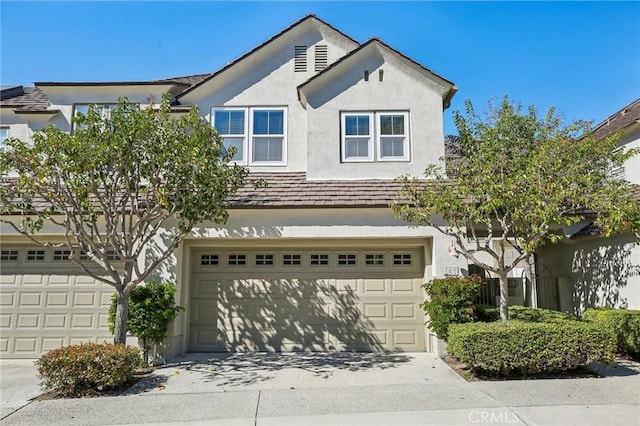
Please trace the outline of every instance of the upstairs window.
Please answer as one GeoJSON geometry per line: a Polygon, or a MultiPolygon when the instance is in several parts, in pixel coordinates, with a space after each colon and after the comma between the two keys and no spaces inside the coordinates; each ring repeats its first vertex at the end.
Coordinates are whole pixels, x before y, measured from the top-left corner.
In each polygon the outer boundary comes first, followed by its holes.
{"type": "Polygon", "coordinates": [[[409,161],[409,112],[342,112],[341,117],[341,157],[343,162],[371,162],[375,160],[380,161],[409,161]]]}
{"type": "Polygon", "coordinates": [[[378,123],[377,129],[378,145],[378,160],[383,161],[409,160],[409,141],[407,128],[408,120],[408,113],[404,113],[377,113],[378,123]]]}
{"type": "Polygon", "coordinates": [[[5,152],[6,150],[5,140],[8,139],[9,135],[9,128],[7,127],[0,127],[0,152],[5,152]]]}
{"type": "Polygon", "coordinates": [[[246,152],[248,128],[245,109],[241,109],[225,108],[212,111],[212,117],[213,125],[217,130],[220,136],[223,140],[224,147],[227,149],[234,147],[236,151],[232,159],[234,162],[246,164],[246,152]]]}
{"type": "Polygon", "coordinates": [[[257,163],[262,163],[271,162],[282,163],[284,158],[283,156],[284,136],[284,110],[280,109],[254,109],[252,114],[253,124],[253,142],[252,162],[257,163]]]}
{"type": "Polygon", "coordinates": [[[342,113],[342,161],[373,161],[373,113],[342,113]]]}
{"type": "MultiPolygon", "coordinates": [[[[102,118],[108,118],[110,111],[114,110],[117,106],[117,104],[111,104],[103,103],[105,104],[97,103],[92,103],[90,104],[74,104],[74,108],[73,117],[75,117],[80,113],[86,116],[88,112],[90,105],[95,105],[98,109],[102,118]]],[[[81,127],[73,123],[73,130],[81,130],[84,126],[81,127]]]]}
{"type": "Polygon", "coordinates": [[[286,109],[273,107],[251,107],[235,108],[213,107],[211,111],[212,123],[222,138],[226,147],[234,146],[237,150],[232,160],[238,164],[249,165],[286,165],[286,109]]]}

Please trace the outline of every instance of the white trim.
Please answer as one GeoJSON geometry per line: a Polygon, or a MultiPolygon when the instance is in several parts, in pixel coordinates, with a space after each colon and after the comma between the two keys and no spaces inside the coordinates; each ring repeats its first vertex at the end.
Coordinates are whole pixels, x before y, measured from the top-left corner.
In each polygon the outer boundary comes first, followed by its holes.
{"type": "Polygon", "coordinates": [[[5,137],[0,139],[0,152],[6,152],[7,146],[6,148],[5,140],[10,138],[10,126],[2,125],[1,127],[0,125],[0,130],[6,130],[6,135],[5,137]]]}
{"type": "MultiPolygon", "coordinates": [[[[217,106],[210,107],[210,124],[215,127],[215,111],[245,111],[245,116],[243,142],[243,157],[241,161],[234,161],[235,164],[254,166],[286,166],[288,157],[287,146],[288,119],[287,121],[288,108],[284,106],[255,106],[251,107],[217,106]],[[253,124],[254,120],[253,116],[255,111],[283,111],[283,133],[270,135],[253,135],[253,124]],[[255,147],[253,142],[255,137],[260,138],[282,138],[282,161],[253,161],[255,147]]],[[[221,137],[239,137],[242,135],[232,135],[220,134],[221,137]]]]}
{"type": "Polygon", "coordinates": [[[374,132],[374,112],[369,112],[350,111],[346,112],[340,112],[340,118],[341,127],[340,132],[341,136],[340,140],[341,150],[341,162],[374,162],[374,145],[373,141],[375,133],[374,132]],[[346,139],[350,136],[346,134],[346,116],[367,116],[369,119],[369,127],[368,152],[366,157],[347,157],[346,148],[346,139]]]}
{"type": "Polygon", "coordinates": [[[243,151],[243,155],[241,159],[237,161],[232,161],[232,163],[243,165],[248,165],[248,154],[249,142],[248,144],[249,136],[249,121],[247,118],[248,112],[249,114],[248,108],[238,107],[210,107],[210,119],[211,125],[215,127],[215,115],[216,111],[224,112],[227,111],[243,111],[245,116],[243,125],[244,129],[244,133],[240,135],[241,134],[227,134],[219,133],[219,136],[224,139],[225,137],[234,138],[243,138],[242,147],[243,151]]]}
{"type": "Polygon", "coordinates": [[[375,113],[376,117],[376,129],[377,151],[377,161],[389,162],[390,161],[410,161],[410,144],[409,131],[410,127],[409,122],[409,113],[406,111],[378,111],[375,113]],[[381,135],[381,120],[382,116],[387,116],[390,115],[403,116],[404,120],[404,135],[381,135]],[[386,137],[404,137],[403,146],[403,156],[396,156],[382,157],[382,140],[386,137]]]}
{"type": "Polygon", "coordinates": [[[248,109],[250,114],[249,117],[249,140],[250,150],[249,165],[266,166],[280,165],[285,166],[287,163],[287,113],[288,111],[286,107],[250,107],[248,109]],[[257,137],[253,133],[254,111],[283,111],[283,133],[281,134],[258,135],[257,138],[282,138],[282,161],[254,161],[254,151],[255,147],[253,141],[254,137],[257,137]]]}

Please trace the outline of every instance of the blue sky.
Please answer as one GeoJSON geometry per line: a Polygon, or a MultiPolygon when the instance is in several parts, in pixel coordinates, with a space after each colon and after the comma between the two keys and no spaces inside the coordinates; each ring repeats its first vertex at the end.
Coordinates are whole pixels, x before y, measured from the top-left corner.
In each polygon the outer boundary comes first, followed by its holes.
{"type": "Polygon", "coordinates": [[[525,105],[535,104],[542,113],[553,105],[569,120],[582,119],[600,121],[640,96],[640,2],[634,2],[217,2],[7,2],[0,2],[0,80],[2,85],[18,84],[31,85],[37,81],[93,81],[144,80],[214,71],[311,12],[361,42],[375,36],[437,73],[454,82],[460,89],[450,109],[445,112],[445,133],[457,133],[451,121],[451,111],[463,109],[465,99],[471,99],[477,109],[483,110],[487,102],[505,95],[525,105]]]}

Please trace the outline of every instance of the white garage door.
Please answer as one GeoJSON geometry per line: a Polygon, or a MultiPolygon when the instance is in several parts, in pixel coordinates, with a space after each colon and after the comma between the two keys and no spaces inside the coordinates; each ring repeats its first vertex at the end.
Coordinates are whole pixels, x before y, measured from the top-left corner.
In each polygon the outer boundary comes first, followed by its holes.
{"type": "Polygon", "coordinates": [[[359,351],[384,350],[425,351],[425,319],[420,304],[424,299],[422,286],[424,270],[423,250],[419,247],[393,249],[372,247],[340,249],[228,249],[222,250],[193,248],[189,314],[189,351],[235,351],[354,350],[359,351]]]}
{"type": "Polygon", "coordinates": [[[49,350],[70,344],[85,342],[93,342],[112,341],[113,337],[108,331],[107,314],[111,296],[114,291],[113,287],[98,282],[85,274],[79,267],[68,260],[69,251],[61,249],[48,249],[33,247],[12,247],[3,245],[0,254],[1,267],[0,278],[0,358],[34,358],[49,350]]]}

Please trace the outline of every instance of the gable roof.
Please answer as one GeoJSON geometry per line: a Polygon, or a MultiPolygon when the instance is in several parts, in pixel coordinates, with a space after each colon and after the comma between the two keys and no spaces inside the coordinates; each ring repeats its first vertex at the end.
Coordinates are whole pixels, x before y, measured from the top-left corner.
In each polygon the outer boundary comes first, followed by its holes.
{"type": "Polygon", "coordinates": [[[313,14],[309,14],[299,20],[283,30],[238,58],[232,61],[220,69],[210,74],[205,78],[185,90],[176,96],[178,100],[185,95],[191,92],[207,82],[213,79],[247,58],[256,52],[262,49],[282,37],[287,33],[298,27],[307,21],[314,20],[334,31],[358,46],[360,43],[336,28],[319,18],[313,14]]]}
{"type": "Polygon", "coordinates": [[[343,64],[351,58],[355,57],[361,54],[371,45],[377,45],[389,51],[404,61],[412,65],[429,78],[435,80],[442,85],[449,87],[448,93],[443,99],[443,109],[448,108],[453,97],[458,89],[454,83],[439,75],[385,43],[381,39],[373,37],[329,66],[303,83],[298,86],[298,98],[301,99],[301,93],[308,85],[321,80],[327,76],[339,71],[343,64]]]}
{"type": "Polygon", "coordinates": [[[596,139],[601,139],[611,134],[621,130],[635,123],[640,123],[640,98],[634,101],[612,115],[607,117],[605,120],[593,128],[593,133],[596,139]]]}

